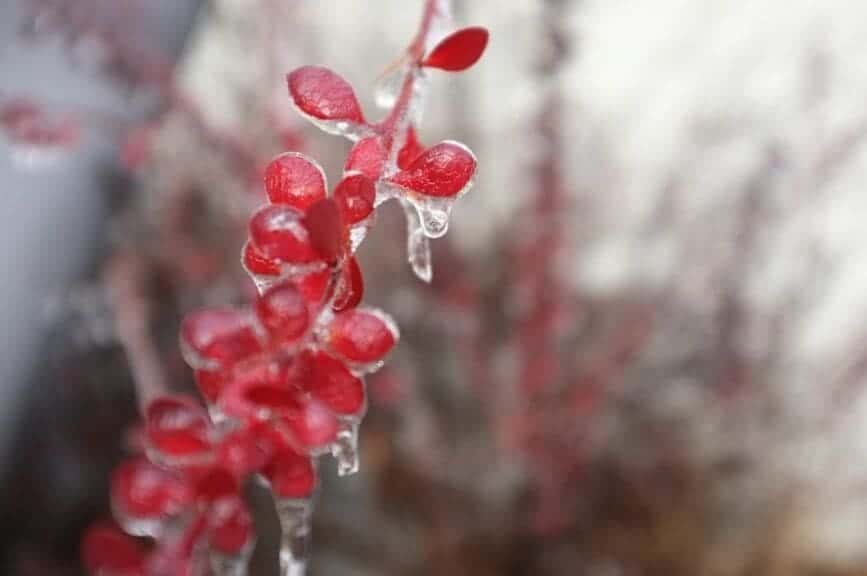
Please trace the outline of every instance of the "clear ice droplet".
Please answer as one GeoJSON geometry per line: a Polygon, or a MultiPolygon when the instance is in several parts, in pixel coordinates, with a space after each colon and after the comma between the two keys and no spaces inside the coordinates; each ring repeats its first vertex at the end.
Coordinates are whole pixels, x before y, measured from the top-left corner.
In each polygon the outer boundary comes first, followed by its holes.
{"type": "Polygon", "coordinates": [[[416,209],[424,234],[429,238],[438,238],[443,236],[447,233],[449,225],[449,219],[454,200],[451,198],[444,198],[424,197],[411,200],[416,209]]]}
{"type": "Polygon", "coordinates": [[[331,447],[331,452],[337,463],[338,475],[342,477],[357,473],[359,469],[358,432],[359,427],[357,421],[347,421],[342,424],[335,441],[331,447]]]}

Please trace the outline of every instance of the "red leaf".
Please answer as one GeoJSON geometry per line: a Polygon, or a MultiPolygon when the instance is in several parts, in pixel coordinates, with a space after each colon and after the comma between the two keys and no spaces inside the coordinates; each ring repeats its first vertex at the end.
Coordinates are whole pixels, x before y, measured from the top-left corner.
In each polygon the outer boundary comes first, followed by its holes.
{"type": "Polygon", "coordinates": [[[367,218],[373,211],[376,192],[374,182],[362,173],[348,175],[338,184],[333,193],[333,197],[339,209],[343,222],[349,225],[353,225],[367,218]]]}
{"type": "Polygon", "coordinates": [[[410,126],[407,132],[406,141],[404,145],[398,153],[397,163],[399,168],[403,170],[409,167],[415,159],[419,157],[424,152],[424,148],[418,139],[414,128],[410,126]]]}
{"type": "Polygon", "coordinates": [[[426,196],[447,197],[455,196],[464,190],[474,174],[476,167],[476,160],[472,153],[463,145],[455,142],[446,141],[427,149],[412,162],[409,167],[391,177],[388,181],[401,187],[426,196]]]}
{"type": "Polygon", "coordinates": [[[212,547],[225,554],[232,555],[240,554],[249,544],[252,540],[254,531],[252,518],[246,504],[240,497],[234,495],[221,498],[208,508],[208,518],[209,542],[212,547]]]}
{"type": "Polygon", "coordinates": [[[301,337],[307,330],[309,323],[309,316],[306,299],[293,282],[284,282],[270,288],[256,301],[255,308],[256,313],[261,323],[272,337],[284,341],[293,341],[301,337]]]}
{"type": "Polygon", "coordinates": [[[333,310],[340,312],[356,307],[363,298],[364,288],[363,278],[361,269],[354,255],[344,266],[341,272],[341,278],[337,293],[332,306],[333,310]]]}
{"type": "Polygon", "coordinates": [[[387,153],[379,137],[370,137],[361,140],[352,148],[347,158],[344,169],[347,171],[358,171],[374,181],[379,179],[386,161],[387,153]]]}
{"type": "Polygon", "coordinates": [[[138,576],[144,574],[145,551],[143,546],[133,538],[124,533],[117,527],[108,523],[99,523],[89,528],[82,539],[81,552],[82,562],[87,571],[94,574],[108,574],[120,576],[138,576]]]}
{"type": "Polygon", "coordinates": [[[161,396],[150,402],[145,411],[145,429],[149,444],[162,455],[170,459],[200,457],[207,455],[211,447],[208,435],[208,420],[205,410],[191,398],[186,396],[161,396]]]}
{"type": "Polygon", "coordinates": [[[312,263],[318,260],[319,256],[313,246],[307,227],[301,223],[302,214],[287,206],[274,204],[266,206],[258,210],[251,219],[249,223],[250,238],[257,251],[269,259],[296,264],[312,263]]]}
{"type": "Polygon", "coordinates": [[[375,362],[383,358],[393,348],[397,341],[398,335],[396,327],[390,317],[376,310],[353,309],[336,315],[329,326],[328,342],[332,350],[342,357],[352,362],[365,363],[375,362]]]}
{"type": "Polygon", "coordinates": [[[304,223],[309,233],[310,243],[319,256],[328,262],[335,262],[340,256],[343,250],[343,227],[340,210],[336,202],[330,197],[317,202],[310,207],[304,217],[304,223]]]}
{"type": "Polygon", "coordinates": [[[254,331],[248,314],[232,309],[206,309],[187,314],[182,321],[180,329],[180,338],[181,350],[186,361],[191,367],[211,369],[230,365],[261,350],[261,346],[254,331]]]}
{"type": "Polygon", "coordinates": [[[287,152],[277,157],[269,163],[265,171],[264,182],[269,201],[276,204],[285,204],[302,211],[306,210],[309,206],[326,197],[326,183],[324,174],[320,166],[312,160],[301,154],[293,152],[287,152]]]}
{"type": "Polygon", "coordinates": [[[356,377],[343,362],[323,352],[318,352],[312,360],[312,377],[308,383],[311,393],[338,414],[348,416],[356,415],[364,408],[365,396],[364,386],[360,378],[356,377]]]}
{"type": "Polygon", "coordinates": [[[284,418],[283,422],[291,435],[293,445],[305,453],[325,447],[336,438],[338,430],[337,418],[323,402],[315,399],[311,399],[302,405],[301,410],[293,413],[284,418]]]}
{"type": "Polygon", "coordinates": [[[111,481],[111,499],[115,511],[126,519],[133,520],[161,520],[179,513],[191,502],[194,495],[191,489],[180,476],[156,466],[143,458],[128,460],[114,470],[111,481]]]}
{"type": "Polygon", "coordinates": [[[324,120],[347,121],[361,124],[365,122],[360,106],[351,85],[339,75],[327,68],[316,66],[303,66],[290,73],[287,77],[288,86],[291,98],[302,113],[317,119],[324,120]]]}
{"type": "Polygon", "coordinates": [[[311,495],[315,489],[317,478],[315,469],[309,457],[297,453],[291,450],[281,450],[266,470],[266,474],[271,484],[272,489],[278,498],[305,498],[311,495]]]}
{"type": "Polygon", "coordinates": [[[280,272],[279,262],[268,258],[263,254],[251,243],[247,242],[244,246],[242,253],[242,263],[244,267],[249,273],[259,276],[278,276],[280,272]]]}
{"type": "Polygon", "coordinates": [[[489,34],[486,28],[478,27],[470,27],[455,32],[444,39],[431,51],[422,63],[423,66],[441,69],[448,71],[461,71],[470,67],[480,59],[484,52],[488,42],[489,34]]]}

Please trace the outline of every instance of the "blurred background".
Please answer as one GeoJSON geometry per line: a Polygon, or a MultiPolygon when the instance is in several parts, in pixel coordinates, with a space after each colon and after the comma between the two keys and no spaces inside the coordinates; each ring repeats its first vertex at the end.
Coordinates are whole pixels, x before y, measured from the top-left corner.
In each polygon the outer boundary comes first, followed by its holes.
{"type": "MultiPolygon", "coordinates": [[[[434,242],[434,279],[428,286],[415,279],[406,263],[404,221],[399,207],[387,205],[360,255],[367,282],[366,300],[396,316],[403,338],[385,368],[368,382],[370,410],[362,426],[361,473],[339,480],[327,466],[314,523],[313,575],[857,576],[867,574],[867,324],[867,193],[867,56],[863,29],[867,4],[857,0],[454,0],[456,23],[489,27],[492,41],[481,63],[463,75],[435,75],[420,135],[425,143],[454,138],[467,143],[480,158],[476,187],[457,204],[449,236],[434,242]]],[[[195,393],[192,379],[178,352],[176,333],[181,314],[204,305],[247,302],[254,292],[238,263],[247,215],[262,200],[260,169],[283,149],[301,150],[320,160],[336,183],[348,145],[307,125],[290,109],[283,74],[302,63],[325,64],[351,80],[366,110],[373,111],[373,84],[413,39],[422,2],[400,0],[5,0],[0,9],[0,573],[25,576],[79,574],[78,541],[85,525],[108,513],[108,474],[127,449],[138,397],[147,386],[195,393]]],[[[276,574],[276,565],[259,552],[255,574],[276,574]]]]}

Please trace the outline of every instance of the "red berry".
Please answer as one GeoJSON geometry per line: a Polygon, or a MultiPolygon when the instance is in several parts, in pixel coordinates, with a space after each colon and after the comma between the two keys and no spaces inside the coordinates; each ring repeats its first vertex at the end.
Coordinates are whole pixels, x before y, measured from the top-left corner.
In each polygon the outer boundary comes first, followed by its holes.
{"type": "Polygon", "coordinates": [[[344,165],[345,171],[359,171],[370,179],[374,181],[378,180],[381,176],[384,165],[387,159],[387,152],[383,145],[379,137],[371,137],[360,140],[351,150],[344,165]]]}
{"type": "Polygon", "coordinates": [[[476,169],[476,160],[472,153],[463,145],[455,142],[446,141],[429,148],[420,154],[408,167],[387,180],[391,183],[422,195],[438,197],[449,197],[457,195],[466,189],[476,169]]]}
{"type": "Polygon", "coordinates": [[[237,494],[217,499],[209,509],[207,519],[209,536],[208,537],[211,547],[227,555],[236,555],[245,550],[253,540],[254,532],[252,518],[245,502],[237,494]]]}
{"type": "Polygon", "coordinates": [[[341,312],[355,307],[359,304],[363,297],[364,291],[364,286],[362,272],[356,258],[354,256],[346,262],[341,270],[341,277],[332,306],[333,311],[341,312]]]}
{"type": "Polygon", "coordinates": [[[365,401],[365,394],[363,382],[350,371],[343,362],[325,353],[321,352],[315,355],[312,361],[312,378],[308,384],[310,392],[336,413],[342,415],[356,415],[363,409],[365,401]]]}
{"type": "Polygon", "coordinates": [[[362,173],[353,173],[344,177],[334,190],[333,197],[339,209],[343,221],[348,225],[353,225],[365,219],[373,212],[376,192],[374,182],[362,173]]]}
{"type": "Polygon", "coordinates": [[[443,39],[429,54],[422,63],[423,66],[437,68],[449,71],[461,71],[470,67],[480,59],[484,52],[488,42],[489,34],[485,28],[479,27],[469,27],[457,31],[443,39]]]}
{"type": "Polygon", "coordinates": [[[272,338],[283,341],[293,341],[303,336],[309,325],[309,314],[306,300],[295,284],[290,282],[284,282],[267,290],[257,301],[255,305],[256,314],[260,321],[272,338]]]}
{"type": "Polygon", "coordinates": [[[276,455],[265,471],[276,497],[284,499],[307,498],[312,495],[316,485],[317,478],[316,471],[310,458],[290,450],[283,450],[276,455]]]}
{"type": "Polygon", "coordinates": [[[255,354],[261,350],[261,345],[252,326],[249,314],[232,309],[207,309],[186,314],[181,324],[180,333],[181,349],[188,364],[195,368],[205,368],[212,369],[222,366],[228,366],[237,361],[255,354]]]}
{"type": "Polygon", "coordinates": [[[111,487],[111,496],[115,510],[125,518],[136,519],[160,519],[178,514],[192,501],[193,492],[180,476],[140,458],[126,461],[116,468],[112,476],[111,487]]]}
{"type": "Polygon", "coordinates": [[[347,81],[334,72],[327,68],[316,66],[303,66],[290,73],[287,77],[289,92],[294,103],[302,113],[320,120],[345,121],[362,124],[364,120],[358,101],[352,88],[347,81]]]}
{"type": "Polygon", "coordinates": [[[311,204],[326,197],[326,182],[324,173],[319,165],[302,154],[294,152],[287,152],[277,157],[269,163],[265,171],[264,180],[265,188],[270,202],[277,204],[285,204],[302,211],[306,210],[311,204]]]}
{"type": "Polygon", "coordinates": [[[301,214],[288,206],[278,205],[270,205],[262,208],[251,218],[249,225],[250,238],[257,251],[267,258],[297,264],[312,263],[320,258],[311,244],[309,232],[302,222],[301,214]]]}
{"type": "Polygon", "coordinates": [[[381,312],[361,309],[354,309],[335,315],[329,327],[328,341],[332,350],[340,356],[352,362],[365,363],[375,362],[383,358],[394,346],[397,340],[397,331],[392,320],[381,312]]]}
{"type": "Polygon", "coordinates": [[[189,397],[179,396],[164,396],[156,399],[148,405],[145,415],[145,429],[149,444],[160,453],[169,458],[185,458],[199,456],[209,453],[211,447],[208,435],[209,423],[205,410],[189,397]]]}
{"type": "Polygon", "coordinates": [[[136,540],[123,532],[117,527],[108,523],[100,523],[89,527],[82,540],[81,550],[82,564],[89,573],[116,576],[139,576],[144,574],[145,552],[144,547],[136,540]]]}

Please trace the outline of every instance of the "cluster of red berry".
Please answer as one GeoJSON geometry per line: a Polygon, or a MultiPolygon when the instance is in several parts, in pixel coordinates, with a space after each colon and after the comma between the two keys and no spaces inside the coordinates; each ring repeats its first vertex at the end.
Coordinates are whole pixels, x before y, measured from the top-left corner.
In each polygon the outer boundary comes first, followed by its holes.
{"type": "Polygon", "coordinates": [[[363,293],[362,273],[353,255],[375,218],[375,207],[390,198],[415,211],[417,227],[409,232],[428,239],[445,234],[451,202],[470,187],[477,162],[466,146],[446,141],[425,149],[417,140],[415,129],[419,94],[427,69],[463,70],[479,60],[487,42],[487,32],[480,28],[461,29],[431,46],[435,21],[444,17],[442,1],[427,0],[420,33],[407,52],[389,113],[380,123],[367,123],[350,84],[327,68],[307,66],[288,74],[289,95],[296,108],[319,127],[354,140],[341,180],[329,195],[323,171],[314,161],[298,153],[285,153],[268,164],[263,181],[269,202],[252,215],[241,261],[259,289],[259,296],[249,309],[207,309],[189,314],[182,322],[180,340],[183,356],[193,370],[207,410],[190,397],[160,397],[149,403],[144,416],[143,452],[116,469],[111,484],[112,511],[124,532],[106,523],[90,529],[83,542],[83,559],[88,571],[104,575],[243,574],[254,540],[251,516],[240,490],[250,476],[269,483],[285,531],[281,562],[284,573],[302,573],[311,502],[317,483],[317,456],[334,454],[341,476],[358,470],[357,429],[367,404],[363,375],[377,369],[399,338],[395,324],[383,311],[359,306],[363,293]]]}

